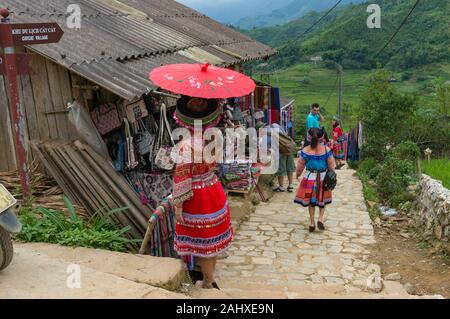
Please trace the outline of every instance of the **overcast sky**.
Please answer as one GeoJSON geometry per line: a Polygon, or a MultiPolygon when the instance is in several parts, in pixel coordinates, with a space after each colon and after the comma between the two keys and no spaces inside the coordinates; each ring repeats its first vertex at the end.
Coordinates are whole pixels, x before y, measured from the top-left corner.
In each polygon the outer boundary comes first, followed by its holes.
{"type": "Polygon", "coordinates": [[[176,1],[185,4],[189,6],[193,6],[204,5],[208,4],[209,1],[211,5],[214,4],[221,4],[237,2],[242,2],[242,0],[200,0],[178,0],[176,1]]]}

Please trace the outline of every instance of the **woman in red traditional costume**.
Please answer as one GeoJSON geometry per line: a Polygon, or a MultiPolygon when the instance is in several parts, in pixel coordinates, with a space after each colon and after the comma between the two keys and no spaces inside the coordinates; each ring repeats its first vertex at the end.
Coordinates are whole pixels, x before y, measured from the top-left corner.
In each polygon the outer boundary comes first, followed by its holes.
{"type": "Polygon", "coordinates": [[[333,137],[332,148],[334,157],[336,161],[337,166],[336,169],[340,169],[344,166],[343,162],[342,162],[344,158],[343,136],[343,132],[338,119],[334,118],[332,123],[333,127],[333,137]]]}
{"type": "MultiPolygon", "coordinates": [[[[187,160],[177,161],[174,176],[174,183],[173,198],[176,211],[177,222],[174,247],[178,254],[187,262],[189,269],[193,269],[197,257],[203,274],[203,288],[218,288],[214,278],[217,256],[225,251],[231,245],[233,234],[230,218],[230,211],[226,196],[220,181],[215,175],[216,163],[208,163],[204,160],[200,163],[194,163],[192,154],[203,156],[204,141],[196,148],[198,144],[192,141],[181,141],[180,154],[186,151],[186,147],[191,147],[192,152],[187,160]]],[[[194,128],[194,121],[201,121],[203,130],[217,125],[219,118],[218,100],[183,97],[178,102],[175,118],[180,126],[188,128],[193,132],[194,128]]]]}

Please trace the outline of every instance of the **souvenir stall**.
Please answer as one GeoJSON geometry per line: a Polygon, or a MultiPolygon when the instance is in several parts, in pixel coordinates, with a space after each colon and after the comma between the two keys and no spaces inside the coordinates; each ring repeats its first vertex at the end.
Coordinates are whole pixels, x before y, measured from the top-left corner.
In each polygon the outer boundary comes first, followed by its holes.
{"type": "Polygon", "coordinates": [[[255,114],[262,113],[264,117],[260,120],[267,125],[276,123],[281,125],[282,128],[287,132],[290,137],[294,138],[294,118],[295,100],[285,98],[280,96],[279,88],[272,87],[261,82],[256,82],[257,86],[253,94],[239,98],[235,98],[228,101],[229,109],[235,118],[249,127],[255,127],[255,114]]]}
{"type": "MultiPolygon", "coordinates": [[[[294,116],[295,100],[280,97],[279,89],[267,85],[261,82],[256,82],[256,89],[252,94],[241,97],[224,100],[223,105],[223,120],[220,126],[224,128],[237,127],[241,127],[245,129],[252,127],[260,128],[264,125],[279,124],[290,137],[294,138],[294,129],[293,120],[294,116]]],[[[259,176],[264,168],[262,164],[251,164],[250,161],[242,162],[233,161],[220,165],[220,175],[225,189],[230,193],[242,193],[247,194],[257,187],[259,176]]]]}
{"type": "MultiPolygon", "coordinates": [[[[223,186],[227,193],[237,193],[248,194],[257,187],[259,176],[264,166],[258,163],[254,163],[248,158],[244,159],[227,161],[219,165],[218,173],[221,178],[223,186]]],[[[249,95],[241,98],[235,98],[223,101],[223,111],[222,116],[223,120],[219,123],[218,127],[222,129],[224,133],[226,128],[233,128],[237,129],[241,128],[245,130],[250,127],[254,127],[258,114],[262,119],[265,113],[259,114],[252,109],[252,96],[249,95]]],[[[249,151],[249,144],[246,142],[245,149],[247,156],[249,151]]],[[[238,145],[235,145],[235,154],[238,154],[238,145]]],[[[224,155],[226,150],[225,148],[226,144],[224,142],[224,155]]],[[[246,138],[237,136],[237,139],[246,138]]],[[[239,130],[235,132],[239,135],[239,130]]]]}
{"type": "MultiPolygon", "coordinates": [[[[147,238],[147,243],[151,246],[141,251],[158,256],[171,256],[173,221],[173,211],[170,207],[170,197],[173,192],[173,164],[167,161],[167,156],[175,144],[171,133],[178,125],[173,116],[179,96],[166,91],[159,90],[132,101],[126,100],[101,87],[87,83],[79,86],[80,93],[70,106],[69,119],[77,132],[77,141],[62,141],[62,143],[39,143],[32,146],[47,169],[75,204],[85,207],[91,215],[100,212],[105,214],[119,207],[129,207],[127,211],[111,217],[119,225],[131,227],[129,237],[135,239],[147,238]],[[147,225],[152,225],[152,230],[147,229],[147,225]]],[[[248,162],[229,162],[219,166],[218,173],[226,191],[230,193],[247,193],[257,190],[258,179],[262,169],[261,165],[248,162]]],[[[244,92],[243,97],[221,100],[221,122],[218,127],[254,127],[255,120],[254,98],[244,92]]],[[[266,116],[265,109],[259,110],[266,116]]]]}
{"type": "Polygon", "coordinates": [[[111,102],[106,99],[99,90],[93,92],[93,97],[89,104],[89,112],[92,120],[107,148],[109,157],[113,161],[116,172],[122,174],[138,195],[143,205],[147,205],[154,211],[164,199],[172,193],[172,181],[170,173],[171,167],[161,162],[161,149],[175,145],[170,134],[176,124],[172,118],[173,108],[176,102],[176,96],[163,93],[144,96],[140,99],[132,102],[124,101],[111,102]]]}

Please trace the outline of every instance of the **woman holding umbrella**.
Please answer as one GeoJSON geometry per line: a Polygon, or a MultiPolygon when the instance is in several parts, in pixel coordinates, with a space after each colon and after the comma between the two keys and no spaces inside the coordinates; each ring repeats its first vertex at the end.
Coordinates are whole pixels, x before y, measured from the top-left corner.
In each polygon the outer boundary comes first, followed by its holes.
{"type": "MultiPolygon", "coordinates": [[[[203,275],[203,282],[202,287],[207,289],[214,288],[219,289],[214,277],[216,266],[217,256],[224,252],[231,244],[234,232],[230,220],[230,211],[226,196],[220,181],[215,175],[216,163],[210,163],[204,160],[198,163],[191,160],[196,157],[192,156],[182,161],[177,161],[174,176],[173,202],[176,209],[177,226],[175,232],[175,250],[186,262],[191,271],[195,263],[195,259],[198,259],[203,275]]],[[[150,79],[159,86],[174,93],[183,95],[177,104],[175,118],[179,125],[194,131],[194,121],[201,121],[204,130],[216,125],[220,120],[219,116],[218,99],[222,99],[247,95],[255,89],[254,81],[244,75],[231,70],[214,67],[184,64],[186,65],[168,65],[153,70],[150,75],[150,79]]],[[[202,153],[206,141],[199,141],[202,147],[198,148],[198,141],[187,141],[183,140],[179,150],[185,154],[185,149],[191,147],[191,154],[202,153]]]]}

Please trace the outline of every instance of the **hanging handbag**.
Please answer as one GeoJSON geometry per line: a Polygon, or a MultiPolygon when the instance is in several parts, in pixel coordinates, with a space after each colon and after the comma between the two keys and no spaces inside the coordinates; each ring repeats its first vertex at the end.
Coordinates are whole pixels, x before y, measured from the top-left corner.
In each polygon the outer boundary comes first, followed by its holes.
{"type": "Polygon", "coordinates": [[[175,145],[173,140],[172,133],[169,123],[167,119],[166,108],[165,104],[161,104],[160,121],[160,127],[158,139],[153,150],[155,155],[154,164],[157,168],[164,170],[172,170],[175,164],[171,156],[172,150],[175,145]],[[164,141],[164,135],[166,131],[170,140],[169,145],[163,145],[164,141]]]}
{"type": "Polygon", "coordinates": [[[337,184],[337,175],[334,170],[327,170],[323,183],[323,186],[325,191],[334,190],[337,184]]]}
{"type": "Polygon", "coordinates": [[[122,134],[123,134],[122,132],[120,142],[119,140],[118,145],[117,153],[116,158],[116,159],[114,163],[114,167],[117,172],[122,172],[125,170],[126,152],[126,143],[125,138],[122,134]]]}
{"type": "Polygon", "coordinates": [[[150,153],[153,146],[154,138],[155,140],[155,135],[149,132],[142,120],[138,120],[137,122],[140,129],[140,130],[137,134],[137,141],[138,151],[141,156],[145,155],[150,153]]]}
{"type": "Polygon", "coordinates": [[[121,127],[121,123],[117,107],[114,103],[109,103],[104,99],[99,91],[94,91],[94,107],[91,113],[91,117],[98,131],[101,135],[105,135],[114,130],[121,127]]]}
{"type": "Polygon", "coordinates": [[[130,126],[128,121],[125,117],[124,120],[125,125],[126,141],[126,168],[130,170],[131,170],[135,168],[140,164],[136,161],[136,156],[133,137],[131,133],[130,126]]]}
{"type": "Polygon", "coordinates": [[[125,108],[127,114],[127,118],[130,123],[134,123],[148,116],[148,111],[145,103],[143,99],[138,101],[130,104],[127,104],[125,108]]]}

